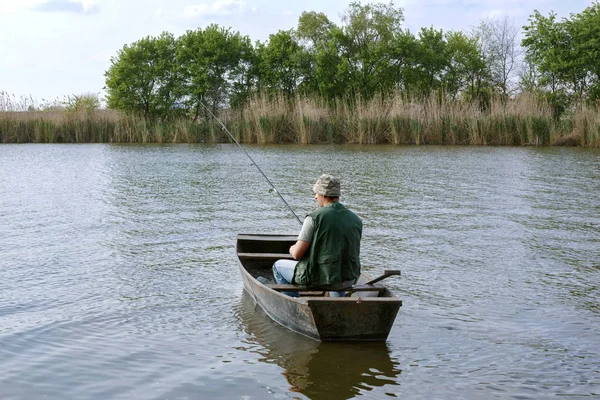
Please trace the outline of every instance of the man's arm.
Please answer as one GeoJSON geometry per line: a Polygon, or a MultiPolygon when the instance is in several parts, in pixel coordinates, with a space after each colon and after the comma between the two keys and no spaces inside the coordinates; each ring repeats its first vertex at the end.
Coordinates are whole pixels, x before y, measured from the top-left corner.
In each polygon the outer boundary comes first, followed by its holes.
{"type": "Polygon", "coordinates": [[[298,240],[294,245],[290,247],[289,252],[295,260],[300,260],[310,246],[310,242],[304,241],[302,240],[298,240]]]}
{"type": "Polygon", "coordinates": [[[311,217],[307,216],[304,221],[302,228],[297,240],[296,244],[290,247],[289,252],[295,260],[300,260],[309,248],[311,243],[314,229],[314,223],[311,217]]]}

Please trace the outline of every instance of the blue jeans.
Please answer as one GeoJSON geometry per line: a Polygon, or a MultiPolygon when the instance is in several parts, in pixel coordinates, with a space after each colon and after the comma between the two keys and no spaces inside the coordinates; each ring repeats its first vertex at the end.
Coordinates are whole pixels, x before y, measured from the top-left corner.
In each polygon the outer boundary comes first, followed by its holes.
{"type": "MultiPolygon", "coordinates": [[[[278,284],[292,284],[293,279],[294,275],[295,267],[298,261],[290,260],[279,260],[274,263],[273,268],[273,273],[275,280],[278,284]]],[[[329,294],[330,297],[345,297],[345,291],[330,291],[329,294]]],[[[281,293],[293,297],[299,297],[299,292],[283,292],[281,293]]]]}
{"type": "MultiPolygon", "coordinates": [[[[295,268],[297,261],[289,260],[279,260],[274,263],[273,268],[273,273],[275,280],[279,284],[292,284],[295,268]]],[[[299,292],[281,292],[282,294],[287,295],[291,297],[299,297],[299,292]]]]}

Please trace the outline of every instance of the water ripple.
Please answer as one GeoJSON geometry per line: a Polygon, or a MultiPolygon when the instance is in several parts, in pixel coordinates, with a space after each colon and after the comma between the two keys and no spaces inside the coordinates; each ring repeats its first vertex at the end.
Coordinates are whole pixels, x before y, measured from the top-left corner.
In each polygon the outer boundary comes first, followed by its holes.
{"type": "Polygon", "coordinates": [[[402,269],[402,277],[385,281],[405,301],[387,343],[358,345],[318,343],[292,333],[270,320],[243,292],[234,247],[237,232],[298,233],[299,223],[240,151],[232,145],[167,146],[71,145],[4,146],[0,157],[0,279],[0,396],[4,399],[41,398],[277,398],[491,398],[542,399],[563,396],[578,398],[597,396],[600,391],[600,306],[600,230],[600,153],[592,149],[474,148],[365,146],[246,146],[251,154],[300,217],[316,207],[310,190],[317,175],[327,171],[341,176],[344,186],[341,199],[364,219],[362,258],[364,269],[373,276],[392,268],[402,269]]]}

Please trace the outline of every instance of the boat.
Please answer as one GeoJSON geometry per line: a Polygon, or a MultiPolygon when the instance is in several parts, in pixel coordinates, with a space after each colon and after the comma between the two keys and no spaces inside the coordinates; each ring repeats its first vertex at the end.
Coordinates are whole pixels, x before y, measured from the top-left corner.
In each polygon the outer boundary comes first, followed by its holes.
{"type": "Polygon", "coordinates": [[[340,399],[352,399],[368,393],[375,397],[379,390],[397,379],[402,372],[399,360],[392,356],[388,342],[318,342],[303,335],[295,334],[271,320],[255,302],[247,292],[243,291],[240,301],[233,307],[235,316],[239,323],[239,330],[245,333],[245,345],[238,348],[259,356],[263,362],[277,364],[280,368],[281,374],[290,385],[289,391],[297,396],[301,394],[310,399],[326,398],[331,400],[340,399]]]}
{"type": "Polygon", "coordinates": [[[386,341],[402,302],[389,289],[377,283],[389,276],[399,275],[400,271],[385,271],[384,275],[374,279],[363,272],[353,287],[345,289],[346,295],[342,297],[329,297],[327,289],[275,284],[272,269],[273,263],[280,259],[292,259],[288,248],[296,242],[298,236],[269,234],[237,234],[236,249],[245,290],[272,320],[293,331],[318,341],[386,341]],[[281,292],[297,291],[300,297],[291,297],[281,292]]]}

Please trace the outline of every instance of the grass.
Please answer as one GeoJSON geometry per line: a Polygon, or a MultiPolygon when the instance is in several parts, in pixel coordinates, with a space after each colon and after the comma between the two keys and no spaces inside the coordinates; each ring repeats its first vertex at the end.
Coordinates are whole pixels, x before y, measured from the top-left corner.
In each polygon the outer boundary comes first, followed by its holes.
{"type": "MultiPolygon", "coordinates": [[[[439,145],[505,145],[512,146],[533,145],[537,146],[558,145],[600,147],[600,110],[592,107],[580,107],[558,121],[553,120],[551,108],[531,96],[523,95],[505,102],[494,100],[484,112],[474,103],[439,101],[433,97],[426,101],[410,101],[400,97],[374,98],[368,101],[357,100],[352,104],[342,101],[327,105],[322,99],[300,97],[290,100],[282,96],[257,95],[251,99],[243,109],[222,112],[220,118],[238,141],[245,143],[331,143],[439,145]]],[[[56,109],[52,111],[0,111],[0,143],[182,143],[215,142],[229,141],[228,136],[215,121],[205,119],[195,123],[185,118],[152,122],[140,117],[113,110],[92,110],[72,111],[56,109]]]]}

